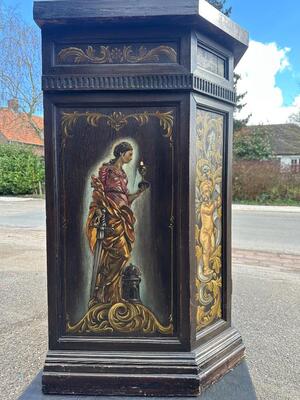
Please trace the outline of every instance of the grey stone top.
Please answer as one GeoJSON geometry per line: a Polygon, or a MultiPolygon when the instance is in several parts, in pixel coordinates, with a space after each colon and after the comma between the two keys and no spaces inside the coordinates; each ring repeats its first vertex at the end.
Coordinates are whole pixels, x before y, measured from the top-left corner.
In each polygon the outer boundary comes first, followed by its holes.
{"type": "Polygon", "coordinates": [[[166,24],[175,23],[179,26],[190,26],[210,36],[218,42],[220,42],[233,52],[236,65],[246,50],[248,45],[248,32],[243,29],[237,24],[216,9],[204,0],[106,0],[34,0],[34,18],[37,24],[41,27],[47,25],[64,24],[107,23],[111,24],[116,23],[120,24],[127,23],[158,23],[162,25],[166,24]]]}

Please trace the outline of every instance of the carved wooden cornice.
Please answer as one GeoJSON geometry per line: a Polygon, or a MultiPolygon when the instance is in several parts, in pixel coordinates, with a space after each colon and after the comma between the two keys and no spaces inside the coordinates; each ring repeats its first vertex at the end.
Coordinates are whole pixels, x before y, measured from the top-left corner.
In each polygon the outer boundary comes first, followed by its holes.
{"type": "Polygon", "coordinates": [[[234,91],[223,86],[202,78],[195,74],[162,74],[126,76],[116,75],[107,76],[91,75],[69,75],[44,75],[42,79],[42,87],[45,92],[52,91],[77,91],[94,90],[98,91],[105,90],[124,90],[128,91],[133,90],[141,90],[145,91],[152,90],[192,90],[226,102],[234,105],[236,100],[236,95],[234,91]]]}

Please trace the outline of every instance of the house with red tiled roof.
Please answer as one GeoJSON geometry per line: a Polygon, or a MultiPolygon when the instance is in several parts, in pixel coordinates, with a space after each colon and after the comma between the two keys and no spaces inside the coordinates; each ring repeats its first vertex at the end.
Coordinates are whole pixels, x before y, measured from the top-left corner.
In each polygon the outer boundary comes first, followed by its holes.
{"type": "Polygon", "coordinates": [[[37,154],[42,155],[44,154],[44,142],[40,134],[39,136],[38,130],[43,132],[43,118],[38,116],[32,116],[30,120],[26,113],[19,112],[18,107],[18,103],[16,99],[8,100],[8,104],[6,108],[0,108],[0,143],[16,143],[31,146],[37,154]]]}

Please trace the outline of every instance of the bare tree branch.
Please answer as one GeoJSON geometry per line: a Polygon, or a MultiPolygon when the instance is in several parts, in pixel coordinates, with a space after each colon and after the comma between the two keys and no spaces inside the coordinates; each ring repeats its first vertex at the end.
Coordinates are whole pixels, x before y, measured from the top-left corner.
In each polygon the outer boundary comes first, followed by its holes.
{"type": "Polygon", "coordinates": [[[296,112],[290,115],[288,120],[291,124],[292,123],[296,124],[300,126],[300,108],[299,111],[296,112]]]}
{"type": "Polygon", "coordinates": [[[17,8],[6,7],[3,1],[0,0],[0,58],[6,62],[0,64],[0,103],[4,103],[13,98],[17,99],[21,111],[26,114],[29,123],[36,132],[41,136],[42,132],[33,116],[42,112],[42,97],[40,84],[41,68],[40,41],[40,36],[39,31],[36,27],[25,22],[20,16],[17,8]]]}

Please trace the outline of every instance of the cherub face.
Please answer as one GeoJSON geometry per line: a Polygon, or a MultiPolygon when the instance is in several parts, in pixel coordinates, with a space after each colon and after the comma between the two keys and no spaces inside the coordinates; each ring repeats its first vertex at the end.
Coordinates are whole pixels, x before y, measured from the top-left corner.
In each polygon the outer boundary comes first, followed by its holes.
{"type": "Polygon", "coordinates": [[[211,196],[211,191],[209,189],[205,189],[204,191],[203,189],[202,196],[204,201],[207,202],[210,200],[211,196]]]}
{"type": "Polygon", "coordinates": [[[202,169],[202,173],[205,175],[209,175],[208,174],[210,171],[210,167],[207,165],[203,165],[202,169]]]}

